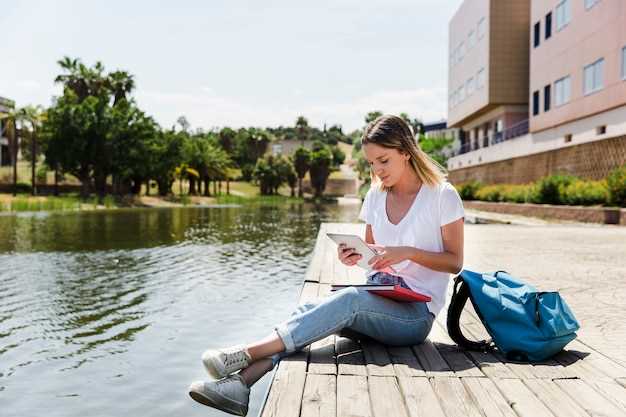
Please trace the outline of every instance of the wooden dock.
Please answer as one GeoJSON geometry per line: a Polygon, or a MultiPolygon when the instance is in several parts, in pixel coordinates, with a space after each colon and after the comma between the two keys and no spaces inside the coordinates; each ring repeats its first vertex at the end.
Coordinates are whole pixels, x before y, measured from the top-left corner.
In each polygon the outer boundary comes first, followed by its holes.
{"type": "MultiPolygon", "coordinates": [[[[332,335],[281,361],[277,368],[260,415],[264,417],[332,416],[341,417],[465,417],[518,416],[527,417],[626,416],[626,367],[576,340],[552,360],[535,364],[520,364],[508,362],[494,354],[461,351],[449,338],[445,329],[445,310],[440,313],[426,342],[421,345],[405,347],[390,347],[367,340],[359,341],[332,335]]],[[[332,283],[364,283],[363,270],[345,267],[337,260],[335,244],[325,237],[325,232],[354,233],[363,235],[364,224],[324,223],[320,229],[311,263],[306,274],[300,297],[300,303],[326,296],[332,283]]],[[[469,306],[463,315],[462,325],[466,333],[478,339],[488,337],[474,312],[469,306]]]]}

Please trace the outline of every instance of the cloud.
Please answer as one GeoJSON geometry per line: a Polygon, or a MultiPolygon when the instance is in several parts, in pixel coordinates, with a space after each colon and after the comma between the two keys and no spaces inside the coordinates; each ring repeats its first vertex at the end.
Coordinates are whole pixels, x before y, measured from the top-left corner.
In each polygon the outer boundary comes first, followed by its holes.
{"type": "Polygon", "coordinates": [[[206,128],[228,126],[234,127],[251,126],[268,127],[282,125],[293,125],[298,116],[303,115],[315,126],[341,124],[346,132],[362,127],[365,115],[369,112],[379,110],[385,113],[397,114],[405,112],[424,121],[439,120],[446,117],[446,89],[442,87],[423,88],[400,90],[385,90],[346,100],[294,105],[289,102],[268,102],[260,104],[252,99],[219,95],[209,88],[203,87],[196,93],[185,93],[154,91],[137,92],[137,101],[149,114],[153,114],[163,127],[172,125],[179,116],[185,115],[193,126],[206,128]]]}

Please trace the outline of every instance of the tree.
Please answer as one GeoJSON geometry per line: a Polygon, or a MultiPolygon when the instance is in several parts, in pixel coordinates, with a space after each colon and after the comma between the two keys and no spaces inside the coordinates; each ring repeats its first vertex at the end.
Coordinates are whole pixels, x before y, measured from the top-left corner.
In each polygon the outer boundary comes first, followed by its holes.
{"type": "Polygon", "coordinates": [[[400,113],[399,117],[401,117],[405,122],[411,126],[413,133],[414,136],[417,136],[422,133],[422,129],[423,125],[419,119],[415,118],[411,119],[408,115],[409,114],[402,112],[404,113],[400,113]]]}
{"type": "Polygon", "coordinates": [[[301,142],[301,146],[304,146],[304,142],[309,136],[309,127],[307,119],[303,116],[299,116],[296,122],[295,127],[298,133],[298,138],[299,138],[301,142]]]}
{"type": "Polygon", "coordinates": [[[33,195],[37,195],[36,178],[36,165],[39,154],[38,137],[40,133],[42,124],[46,118],[46,114],[41,106],[26,106],[18,110],[19,117],[22,121],[22,125],[23,137],[28,139],[22,141],[23,146],[26,145],[25,149],[23,149],[23,154],[27,160],[29,160],[31,164],[31,181],[32,187],[31,191],[33,195]]]}
{"type": "Polygon", "coordinates": [[[3,128],[0,132],[0,136],[4,136],[7,137],[13,170],[13,195],[15,196],[17,192],[17,159],[19,138],[16,124],[19,119],[19,113],[13,109],[1,116],[0,120],[3,120],[3,128]]]}
{"type": "Polygon", "coordinates": [[[369,111],[365,117],[365,123],[368,124],[373,121],[379,117],[383,115],[384,114],[380,111],[371,111],[370,113],[369,111]]]}
{"type": "Polygon", "coordinates": [[[327,180],[330,173],[330,167],[332,159],[331,152],[325,147],[312,152],[311,157],[310,176],[311,180],[311,184],[314,190],[315,197],[321,197],[326,185],[327,180]]]}
{"type": "Polygon", "coordinates": [[[446,166],[447,161],[448,157],[444,151],[447,148],[453,143],[454,139],[442,137],[443,138],[427,138],[423,135],[419,135],[419,144],[420,148],[432,158],[436,161],[443,166],[446,166]]]}
{"type": "Polygon", "coordinates": [[[310,167],[311,153],[308,149],[303,147],[298,147],[293,156],[293,163],[295,170],[297,174],[298,186],[298,196],[303,198],[302,183],[303,179],[310,167]]]}
{"type": "Polygon", "coordinates": [[[331,147],[332,159],[332,165],[336,167],[337,167],[344,163],[346,156],[344,152],[337,146],[333,146],[331,147]]]}
{"type": "Polygon", "coordinates": [[[286,180],[281,177],[279,168],[281,156],[269,155],[258,160],[253,173],[254,180],[258,182],[261,195],[268,195],[275,194],[280,185],[286,180]]]}

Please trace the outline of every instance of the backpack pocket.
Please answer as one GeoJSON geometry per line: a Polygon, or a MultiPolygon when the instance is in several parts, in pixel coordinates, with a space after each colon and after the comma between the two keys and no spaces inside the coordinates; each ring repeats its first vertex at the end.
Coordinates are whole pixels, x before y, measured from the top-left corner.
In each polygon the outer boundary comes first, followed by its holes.
{"type": "Polygon", "coordinates": [[[535,320],[542,334],[547,338],[556,338],[576,332],[579,328],[579,324],[567,304],[558,292],[537,292],[535,295],[535,320]]]}

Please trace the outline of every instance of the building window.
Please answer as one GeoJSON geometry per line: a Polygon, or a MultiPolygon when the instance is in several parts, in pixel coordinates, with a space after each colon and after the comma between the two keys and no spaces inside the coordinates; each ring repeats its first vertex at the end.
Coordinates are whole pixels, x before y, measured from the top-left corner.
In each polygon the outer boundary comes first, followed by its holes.
{"type": "Polygon", "coordinates": [[[544,112],[546,112],[550,110],[551,98],[551,85],[546,85],[544,88],[544,112]]]}
{"type": "Polygon", "coordinates": [[[571,19],[571,7],[570,0],[563,0],[556,6],[556,26],[558,32],[569,23],[571,19]]]}
{"type": "Polygon", "coordinates": [[[468,50],[472,48],[474,46],[475,42],[475,34],[473,30],[471,30],[468,35],[468,50]]]}
{"type": "Polygon", "coordinates": [[[534,93],[533,91],[533,115],[535,116],[539,114],[539,91],[535,91],[534,93]]]}
{"type": "Polygon", "coordinates": [[[593,6],[599,2],[599,0],[585,0],[585,8],[588,10],[592,8],[593,6]]]}
{"type": "Polygon", "coordinates": [[[480,19],[477,25],[477,35],[478,39],[482,39],[484,37],[485,33],[485,19],[484,17],[480,19]]]}
{"type": "Polygon", "coordinates": [[[572,141],[572,134],[567,134],[564,136],[564,140],[567,144],[568,143],[572,141]]]}
{"type": "Polygon", "coordinates": [[[603,126],[598,126],[596,129],[596,134],[598,135],[602,135],[606,134],[606,125],[601,125],[603,126]]]}
{"type": "Polygon", "coordinates": [[[464,48],[464,42],[462,42],[459,44],[458,61],[460,62],[463,60],[464,54],[465,53],[464,48]]]}
{"type": "Polygon", "coordinates": [[[541,33],[540,22],[536,22],[534,26],[534,46],[535,48],[539,46],[540,44],[540,39],[541,33]]]}
{"type": "Polygon", "coordinates": [[[556,81],[555,84],[555,106],[560,106],[566,103],[570,100],[571,90],[571,79],[569,75],[556,81]]]}
{"type": "Polygon", "coordinates": [[[621,62],[621,73],[622,79],[626,80],[626,47],[624,47],[621,52],[622,57],[621,62]]]}
{"type": "Polygon", "coordinates": [[[584,68],[584,78],[583,91],[585,95],[593,93],[603,88],[603,75],[604,59],[602,58],[589,65],[584,68]]]}
{"type": "Polygon", "coordinates": [[[476,79],[477,89],[481,89],[484,87],[485,79],[485,72],[484,68],[482,69],[480,69],[477,73],[476,79]]]}
{"type": "Polygon", "coordinates": [[[552,21],[552,12],[551,12],[547,14],[545,18],[545,38],[546,40],[550,38],[551,37],[552,21]]]}

